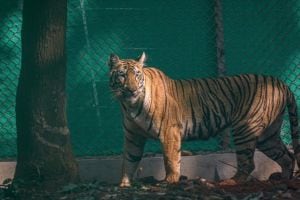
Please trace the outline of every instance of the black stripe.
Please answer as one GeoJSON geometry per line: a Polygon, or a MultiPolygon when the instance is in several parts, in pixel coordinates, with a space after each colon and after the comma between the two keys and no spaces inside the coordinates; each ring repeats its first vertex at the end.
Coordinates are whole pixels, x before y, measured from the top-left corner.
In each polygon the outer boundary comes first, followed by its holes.
{"type": "Polygon", "coordinates": [[[210,84],[208,83],[208,79],[205,79],[204,82],[206,85],[208,89],[208,91],[206,91],[208,95],[206,96],[208,100],[212,103],[214,111],[215,109],[216,111],[218,106],[219,105],[215,104],[215,99],[212,99],[211,95],[212,97],[213,95],[211,87],[210,89],[210,84]]]}
{"type": "Polygon", "coordinates": [[[196,129],[196,123],[197,123],[195,115],[194,107],[193,107],[191,98],[188,99],[190,99],[190,103],[192,115],[192,121],[193,125],[192,129],[192,133],[194,133],[196,129]]]}
{"type": "Polygon", "coordinates": [[[149,126],[147,130],[148,133],[151,129],[153,125],[153,120],[155,113],[155,109],[151,117],[149,126]]]}
{"type": "Polygon", "coordinates": [[[238,145],[242,145],[255,141],[256,140],[255,136],[253,139],[252,137],[247,140],[242,141],[238,142],[235,141],[234,144],[238,146],[238,145]]]}
{"type": "Polygon", "coordinates": [[[139,144],[134,140],[130,139],[126,133],[125,136],[126,141],[127,141],[131,144],[139,148],[141,148],[145,145],[143,144],[139,144]]]}
{"type": "Polygon", "coordinates": [[[136,134],[130,130],[126,125],[124,121],[123,122],[123,126],[124,130],[132,135],[136,134]]]}
{"type": "Polygon", "coordinates": [[[139,162],[142,158],[142,156],[136,156],[132,154],[131,155],[128,151],[126,154],[128,156],[124,157],[127,158],[125,159],[131,162],[139,162]]]}
{"type": "Polygon", "coordinates": [[[233,101],[231,105],[232,105],[231,114],[231,116],[234,112],[235,113],[237,101],[236,95],[233,91],[235,90],[233,90],[232,81],[231,83],[230,78],[226,77],[224,77],[220,79],[222,80],[224,85],[229,93],[230,93],[229,98],[229,99],[233,101]]]}
{"type": "MultiPolygon", "coordinates": [[[[271,79],[272,87],[272,96],[271,94],[272,98],[272,105],[275,105],[275,98],[276,100],[275,95],[275,82],[274,78],[271,79]]],[[[272,106],[271,109],[269,119],[272,119],[273,116],[276,112],[277,109],[278,111],[278,106],[274,107],[276,106],[272,106]],[[275,112],[274,111],[275,108],[275,112]]]]}
{"type": "MultiPolygon", "coordinates": [[[[228,79],[231,84],[233,82],[236,87],[237,88],[239,93],[239,97],[242,97],[243,93],[242,95],[242,91],[239,85],[240,83],[236,81],[238,80],[234,79],[237,77],[230,77],[232,78],[228,79]]],[[[236,101],[236,108],[238,106],[237,103],[241,103],[236,101]]],[[[236,96],[235,94],[234,97],[236,96]]]]}
{"type": "Polygon", "coordinates": [[[175,85],[176,95],[177,95],[177,99],[179,99],[179,93],[178,95],[179,90],[178,85],[179,82],[177,81],[178,80],[174,81],[175,85]]]}
{"type": "Polygon", "coordinates": [[[276,154],[271,156],[274,161],[275,161],[281,158],[286,155],[286,152],[284,151],[278,151],[280,152],[276,151],[276,154]]]}
{"type": "Polygon", "coordinates": [[[127,109],[124,103],[122,101],[121,103],[121,107],[125,110],[123,111],[127,111],[127,109]]]}
{"type": "Polygon", "coordinates": [[[223,118],[225,122],[227,125],[229,118],[229,116],[228,118],[225,106],[226,107],[223,99],[219,98],[220,94],[219,93],[220,89],[222,92],[222,89],[219,84],[219,81],[217,80],[213,80],[213,82],[215,85],[217,89],[213,92],[212,93],[218,104],[217,105],[218,110],[217,108],[215,115],[216,120],[217,128],[221,128],[222,120],[223,118]]]}
{"type": "Polygon", "coordinates": [[[184,80],[178,80],[178,81],[180,84],[183,96],[184,98],[185,96],[185,92],[184,87],[182,81],[184,80]]]}
{"type": "MultiPolygon", "coordinates": [[[[244,112],[244,113],[237,118],[235,122],[234,124],[233,122],[233,126],[234,126],[240,122],[240,119],[244,119],[248,114],[249,116],[249,112],[251,108],[251,105],[253,105],[254,98],[255,96],[255,92],[253,91],[257,91],[258,83],[258,77],[257,75],[253,76],[255,77],[255,86],[251,92],[249,94],[249,100],[248,105],[245,105],[248,107],[243,108],[244,112]],[[252,95],[251,93],[252,91],[252,95]]],[[[251,114],[253,114],[252,112],[251,114]]],[[[258,108],[258,105],[257,106],[258,108]]],[[[251,116],[250,117],[251,119],[251,116]]]]}
{"type": "Polygon", "coordinates": [[[164,120],[166,115],[166,110],[168,105],[167,104],[167,95],[166,91],[167,93],[165,82],[165,80],[161,73],[158,73],[161,80],[163,84],[164,92],[164,107],[163,105],[164,110],[161,117],[159,130],[158,133],[157,137],[159,137],[160,136],[163,123],[164,120]]]}
{"type": "Polygon", "coordinates": [[[252,133],[254,132],[248,132],[247,134],[245,133],[246,134],[239,136],[241,137],[237,137],[235,133],[233,136],[233,139],[235,144],[239,143],[240,142],[244,142],[242,141],[250,137],[251,137],[251,139],[255,138],[254,134],[252,133]]]}
{"type": "Polygon", "coordinates": [[[238,101],[236,107],[237,105],[237,111],[239,111],[239,116],[243,110],[243,104],[244,104],[247,97],[246,89],[244,89],[244,83],[242,79],[241,80],[241,76],[235,76],[234,78],[233,76],[233,81],[235,82],[240,94],[240,101],[238,101]]]}
{"type": "Polygon", "coordinates": [[[143,103],[144,105],[144,101],[143,101],[141,102],[140,102],[137,114],[133,117],[135,119],[136,118],[141,114],[144,107],[143,103]]]}
{"type": "Polygon", "coordinates": [[[209,124],[210,120],[210,116],[211,114],[210,110],[206,108],[205,110],[206,110],[204,117],[204,124],[209,134],[210,133],[212,132],[212,127],[210,123],[209,124]]]}
{"type": "MultiPolygon", "coordinates": [[[[231,111],[232,111],[233,107],[234,107],[230,99],[231,99],[226,93],[222,85],[221,83],[220,85],[220,81],[224,82],[222,81],[224,80],[220,79],[215,81],[216,85],[218,85],[219,89],[223,95],[222,95],[229,104],[230,105],[230,109],[227,109],[231,111]]],[[[225,103],[224,103],[220,100],[218,101],[222,102],[222,111],[225,116],[224,117],[227,124],[229,119],[228,115],[231,113],[227,113],[225,107],[225,103]]]]}
{"type": "Polygon", "coordinates": [[[236,154],[241,155],[248,155],[252,157],[253,153],[254,153],[254,149],[250,148],[252,149],[248,148],[246,149],[236,151],[236,154]]]}
{"type": "Polygon", "coordinates": [[[188,138],[189,137],[187,125],[188,125],[188,121],[186,121],[185,124],[184,133],[184,137],[188,138]]]}
{"type": "Polygon", "coordinates": [[[203,100],[202,99],[203,95],[199,95],[202,94],[204,92],[202,84],[200,80],[198,80],[197,82],[196,80],[197,89],[198,87],[200,91],[197,91],[198,95],[197,94],[198,104],[201,106],[203,106],[203,100]]]}

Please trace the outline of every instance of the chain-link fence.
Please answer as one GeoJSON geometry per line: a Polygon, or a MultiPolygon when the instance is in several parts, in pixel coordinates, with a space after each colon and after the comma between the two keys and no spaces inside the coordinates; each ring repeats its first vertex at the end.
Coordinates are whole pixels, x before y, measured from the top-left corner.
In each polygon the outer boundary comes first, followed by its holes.
{"type": "Polygon", "coordinates": [[[20,6],[18,2],[10,1],[4,1],[2,0],[0,8],[0,147],[1,145],[0,157],[11,157],[16,155],[16,138],[15,115],[15,96],[21,60],[21,23],[22,19],[20,6]]]}
{"type": "MultiPolygon", "coordinates": [[[[154,1],[150,0],[141,1],[135,0],[126,1],[114,0],[108,1],[86,0],[69,0],[68,11],[67,43],[68,55],[68,75],[67,79],[68,93],[68,118],[74,151],[79,156],[109,155],[122,153],[123,139],[121,116],[119,105],[113,98],[108,87],[107,64],[108,55],[113,52],[123,57],[137,57],[144,50],[148,56],[147,65],[157,66],[172,78],[184,78],[218,76],[216,38],[223,35],[217,34],[215,1],[207,0],[200,1],[196,0],[181,1],[177,0],[154,1]]],[[[254,0],[236,1],[222,0],[221,5],[222,9],[216,9],[221,13],[224,30],[224,49],[220,51],[225,53],[225,65],[227,75],[243,73],[257,73],[269,74],[280,77],[288,84],[296,95],[298,105],[300,105],[300,2],[293,0],[288,1],[274,0],[264,1],[254,0]]],[[[22,21],[21,16],[21,0],[1,1],[0,13],[0,143],[1,147],[0,158],[16,156],[15,99],[15,94],[21,58],[20,35],[22,21]]],[[[185,142],[184,148],[196,151],[210,150],[214,151],[220,149],[219,141],[215,138],[208,141],[185,142]]],[[[159,151],[160,147],[157,142],[148,142],[146,151],[159,151]]],[[[286,121],[282,132],[285,142],[290,143],[288,125],[286,121]]]]}

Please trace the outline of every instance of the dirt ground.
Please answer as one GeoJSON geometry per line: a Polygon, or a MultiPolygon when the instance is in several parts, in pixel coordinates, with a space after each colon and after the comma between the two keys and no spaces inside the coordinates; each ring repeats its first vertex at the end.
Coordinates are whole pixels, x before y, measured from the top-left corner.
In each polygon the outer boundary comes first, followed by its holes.
{"type": "Polygon", "coordinates": [[[119,188],[118,185],[114,185],[97,182],[91,182],[76,184],[70,184],[63,187],[59,190],[51,193],[43,191],[37,191],[33,190],[27,191],[21,189],[17,186],[13,186],[8,183],[1,185],[0,194],[0,199],[9,200],[17,199],[18,200],[34,199],[39,200],[47,199],[52,200],[124,200],[152,200],[156,199],[163,200],[167,199],[184,200],[194,199],[213,200],[219,200],[223,199],[228,200],[238,200],[291,199],[300,200],[300,180],[296,179],[287,181],[261,181],[255,180],[242,184],[225,183],[221,184],[207,181],[201,178],[193,180],[189,180],[183,177],[178,185],[169,185],[161,181],[157,181],[152,177],[147,177],[137,181],[129,188],[119,188]]]}

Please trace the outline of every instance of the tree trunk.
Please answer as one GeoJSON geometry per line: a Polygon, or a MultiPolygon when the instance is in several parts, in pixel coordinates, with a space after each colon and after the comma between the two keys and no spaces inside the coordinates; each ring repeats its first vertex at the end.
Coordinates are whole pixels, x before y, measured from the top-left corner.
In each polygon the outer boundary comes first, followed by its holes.
{"type": "Polygon", "coordinates": [[[15,175],[16,180],[21,179],[27,181],[37,181],[43,186],[57,186],[70,182],[78,181],[78,167],[72,152],[70,141],[70,133],[67,125],[65,83],[66,81],[66,50],[65,45],[67,10],[67,0],[24,0],[23,9],[22,42],[22,64],[17,91],[16,106],[17,144],[18,149],[17,164],[15,175]]]}
{"type": "MultiPolygon", "coordinates": [[[[226,75],[225,55],[224,42],[224,30],[223,17],[222,0],[214,0],[215,29],[216,33],[216,50],[217,64],[217,68],[218,76],[221,77],[226,75]]],[[[228,150],[230,146],[231,134],[231,130],[228,128],[223,131],[223,132],[219,134],[220,138],[220,145],[224,150],[228,150]]]]}

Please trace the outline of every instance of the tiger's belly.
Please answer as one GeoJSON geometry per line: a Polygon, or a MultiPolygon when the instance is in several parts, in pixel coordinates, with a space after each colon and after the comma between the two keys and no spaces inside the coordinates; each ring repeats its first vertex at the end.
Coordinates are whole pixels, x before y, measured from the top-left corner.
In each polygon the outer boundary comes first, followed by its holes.
{"type": "Polygon", "coordinates": [[[186,113],[178,112],[174,112],[162,111],[163,107],[155,109],[151,112],[148,112],[149,108],[145,106],[140,113],[137,118],[135,113],[129,115],[131,119],[143,130],[143,135],[148,138],[156,139],[160,138],[161,134],[169,134],[168,132],[169,128],[177,124],[180,129],[178,132],[183,140],[207,139],[214,136],[229,126],[227,120],[225,120],[224,114],[220,112],[214,112],[209,109],[205,112],[199,107],[194,107],[192,108],[181,105],[182,110],[186,110],[186,113]]]}
{"type": "MultiPolygon", "coordinates": [[[[180,125],[182,128],[180,132],[177,134],[180,134],[183,141],[184,140],[195,140],[199,139],[204,140],[214,136],[223,131],[229,125],[225,124],[218,124],[214,122],[212,123],[208,121],[204,121],[204,119],[194,119],[190,117],[185,117],[180,125]]],[[[148,117],[145,117],[137,119],[135,121],[144,131],[143,135],[148,138],[156,139],[160,139],[159,138],[163,131],[168,131],[168,127],[173,126],[170,124],[165,123],[164,125],[163,120],[158,120],[152,119],[148,117]]]]}
{"type": "Polygon", "coordinates": [[[183,123],[182,125],[183,129],[182,128],[181,136],[183,140],[194,140],[198,139],[205,140],[216,135],[224,129],[225,129],[226,125],[227,124],[217,124],[210,121],[205,121],[204,119],[200,119],[186,118],[183,123]]]}

